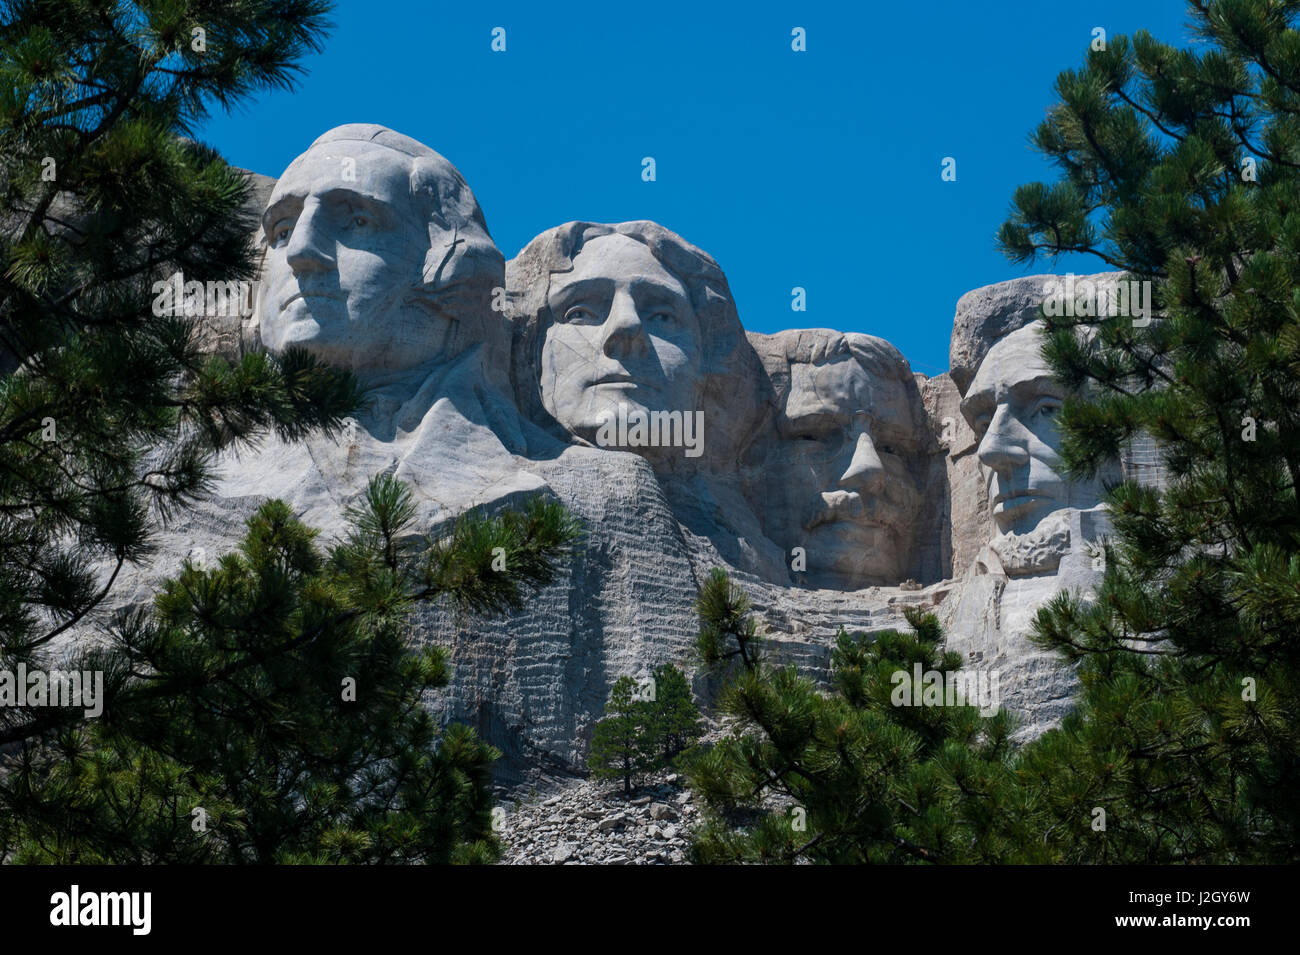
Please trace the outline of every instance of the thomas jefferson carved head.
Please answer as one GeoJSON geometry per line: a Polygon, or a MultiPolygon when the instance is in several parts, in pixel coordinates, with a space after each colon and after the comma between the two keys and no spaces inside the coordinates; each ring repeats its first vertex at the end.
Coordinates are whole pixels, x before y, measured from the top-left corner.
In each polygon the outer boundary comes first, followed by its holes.
{"type": "Polygon", "coordinates": [[[521,342],[516,351],[517,368],[527,366],[536,379],[536,399],[545,415],[572,434],[593,442],[601,425],[617,414],[620,404],[630,413],[704,411],[708,438],[704,449],[712,464],[730,452],[733,435],[746,429],[742,420],[727,434],[709,424],[726,417],[727,390],[743,377],[756,382],[759,369],[741,328],[725,277],[713,259],[672,232],[652,222],[636,221],[612,225],[573,222],[538,235],[510,265],[509,289],[521,320],[521,342]]]}

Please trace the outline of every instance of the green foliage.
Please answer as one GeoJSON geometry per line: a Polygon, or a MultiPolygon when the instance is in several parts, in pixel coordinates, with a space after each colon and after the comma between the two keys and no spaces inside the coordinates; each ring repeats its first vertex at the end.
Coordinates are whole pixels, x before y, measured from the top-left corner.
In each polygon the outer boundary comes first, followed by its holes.
{"type": "Polygon", "coordinates": [[[388,475],[371,480],[363,500],[350,510],[350,534],[325,552],[284,503],[271,500],[250,519],[242,546],[206,571],[191,566],[164,586],[152,611],[122,619],[109,660],[123,685],[104,717],[58,732],[43,745],[28,743],[10,763],[8,785],[0,790],[15,861],[71,863],[430,863],[492,860],[497,852],[491,829],[490,770],[497,753],[464,725],[439,731],[421,698],[448,683],[450,670],[440,647],[411,648],[404,623],[422,600],[458,601],[457,586],[436,577],[442,561],[463,560],[458,539],[524,549],[537,556],[526,577],[499,572],[497,585],[474,580],[470,587],[485,603],[505,606],[520,584],[545,585],[574,539],[572,524],[555,502],[533,507],[525,532],[510,520],[466,519],[448,539],[422,542],[410,529],[414,509],[406,486],[388,475]],[[195,831],[195,808],[204,812],[206,832],[195,831]]]}
{"type": "Polygon", "coordinates": [[[580,531],[572,515],[554,503],[535,496],[518,509],[511,509],[489,517],[474,511],[459,517],[445,541],[437,541],[429,553],[425,573],[425,586],[450,594],[458,610],[475,613],[492,613],[521,610],[524,606],[523,586],[535,587],[553,580],[551,557],[546,542],[560,538],[576,538],[580,531]]]}
{"type": "Polygon", "coordinates": [[[688,680],[682,670],[672,664],[663,664],[654,671],[655,700],[648,702],[649,716],[649,730],[664,766],[670,764],[698,740],[703,731],[699,710],[695,703],[688,680]]]}
{"type": "Polygon", "coordinates": [[[605,715],[595,726],[587,763],[597,779],[623,779],[625,794],[631,795],[634,782],[640,775],[657,767],[661,762],[656,740],[651,728],[651,718],[648,702],[640,698],[641,692],[636,681],[628,676],[622,676],[615,682],[605,708],[605,715]]]}
{"type": "Polygon", "coordinates": [[[630,795],[639,776],[667,767],[688,750],[703,733],[700,715],[684,673],[673,664],[663,664],[655,670],[652,679],[643,686],[629,676],[620,677],[613,686],[603,717],[595,726],[587,763],[597,779],[623,779],[625,793],[630,795]]]}
{"type": "MultiPolygon", "coordinates": [[[[0,669],[49,667],[49,649],[106,600],[122,567],[147,557],[158,521],[175,516],[211,488],[214,455],[272,432],[292,441],[315,429],[333,432],[363,401],[354,377],[322,366],[304,352],[289,351],[278,359],[257,352],[235,360],[210,355],[195,317],[154,314],[154,284],[177,271],[196,281],[250,281],[255,272],[248,182],[212,150],[189,138],[211,104],[230,108],[257,91],[290,85],[304,51],[320,49],[327,4],[318,0],[245,0],[237,3],[83,0],[14,0],[0,12],[0,463],[0,669]],[[203,52],[193,49],[194,27],[206,30],[203,52]]],[[[71,719],[66,710],[0,708],[0,745],[39,737],[71,719]]]]}
{"type": "Polygon", "coordinates": [[[1072,394],[1059,416],[1065,465],[1075,478],[1093,478],[1135,440],[1153,437],[1162,451],[1162,482],[1123,482],[1105,494],[1114,525],[1103,580],[1093,600],[1063,594],[1039,612],[1031,637],[1078,667],[1081,689],[1075,712],[1058,727],[1013,754],[1004,724],[952,708],[890,708],[884,675],[914,662],[944,670],[957,662],[937,655],[934,623],[911,617],[917,635],[883,634],[870,643],[840,637],[829,694],[793,673],[747,659],[733,635],[756,632],[743,621],[745,606],[718,576],[702,599],[701,650],[709,660],[743,659],[723,701],[736,732],[698,764],[694,781],[712,808],[709,823],[697,836],[697,856],[705,861],[958,861],[1136,863],[1278,863],[1300,859],[1300,721],[1300,507],[1300,37],[1294,0],[1197,0],[1188,6],[1202,43],[1185,52],[1143,34],[1115,37],[1057,80],[1058,102],[1037,132],[1034,143],[1061,169],[1059,182],[1021,186],[998,239],[1013,261],[1084,251],[1153,285],[1157,318],[1148,324],[1124,317],[1045,316],[1044,356],[1072,394]],[[794,831],[789,815],[794,808],[806,811],[806,830],[794,831]]]}
{"type": "MultiPolygon", "coordinates": [[[[942,635],[934,616],[908,611],[914,634],[890,630],[873,636],[839,634],[832,660],[832,687],[825,692],[791,668],[753,659],[733,674],[721,696],[720,711],[728,720],[729,735],[694,761],[690,771],[693,788],[704,799],[707,815],[692,847],[696,861],[710,863],[754,862],[775,863],[1002,862],[1035,859],[1036,849],[1022,843],[1020,798],[1011,766],[1011,719],[1005,711],[983,718],[974,706],[900,706],[895,699],[900,680],[910,680],[914,665],[943,674],[958,670],[960,658],[937,648],[942,635]]],[[[737,588],[718,570],[705,585],[711,596],[700,601],[702,633],[754,634],[757,626],[737,588]]],[[[726,647],[709,640],[720,661],[729,658],[726,647]]]]}
{"type": "Polygon", "coordinates": [[[1225,863],[1294,861],[1300,857],[1300,722],[1300,508],[1300,108],[1300,3],[1270,0],[1227,0],[1188,4],[1202,44],[1179,51],[1141,32],[1089,54],[1083,68],[1060,75],[1059,101],[1037,133],[1036,144],[1062,171],[1061,182],[1020,187],[999,239],[1013,260],[1083,250],[1154,284],[1161,316],[1145,328],[1124,317],[1106,319],[1090,341],[1076,334],[1078,319],[1050,318],[1043,352],[1062,381],[1091,395],[1070,398],[1060,415],[1064,458],[1072,474],[1090,477],[1137,435],[1153,435],[1163,452],[1167,482],[1161,490],[1125,482],[1107,494],[1115,528],[1098,597],[1087,605],[1065,595],[1039,613],[1034,639],[1078,664],[1083,689],[1076,716],[1026,752],[1021,772],[1052,815],[1047,825],[1066,837],[1063,861],[1225,863]],[[1104,832],[1082,824],[1098,806],[1107,812],[1104,832]]]}
{"type": "MultiPolygon", "coordinates": [[[[192,135],[213,104],[228,110],[262,89],[290,88],[305,53],[321,48],[326,0],[13,0],[0,13],[0,670],[51,669],[59,639],[86,629],[125,565],[148,557],[158,523],[178,516],[211,488],[215,455],[274,433],[284,441],[336,430],[364,401],[357,380],[306,353],[214,355],[200,317],[159,309],[154,285],[180,272],[186,282],[247,282],[256,272],[249,182],[192,135]]],[[[494,752],[463,726],[440,732],[420,700],[449,679],[442,651],[409,649],[404,624],[419,603],[440,600],[465,615],[520,607],[526,591],[551,581],[578,528],[558,504],[533,501],[520,511],[464,516],[450,533],[430,542],[411,532],[411,495],[398,481],[383,477],[351,511],[348,537],[324,551],[281,502],[267,503],[250,521],[242,547],[209,570],[189,565],[163,588],[152,609],[121,616],[103,640],[83,640],[60,668],[105,672],[104,715],[84,720],[82,709],[0,707],[0,858],[29,862],[317,862],[485,861],[493,856],[487,783],[494,752]]]]}
{"type": "Polygon", "coordinates": [[[697,638],[697,651],[704,664],[713,666],[736,659],[746,666],[753,666],[762,661],[762,640],[755,620],[749,615],[750,603],[741,589],[733,583],[721,568],[714,568],[697,594],[696,609],[700,622],[697,638]]]}

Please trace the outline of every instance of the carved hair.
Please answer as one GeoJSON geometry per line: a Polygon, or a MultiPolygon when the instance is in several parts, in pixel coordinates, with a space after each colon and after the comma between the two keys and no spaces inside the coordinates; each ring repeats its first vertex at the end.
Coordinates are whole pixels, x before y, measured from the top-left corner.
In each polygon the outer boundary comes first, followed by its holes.
{"type": "MultiPolygon", "coordinates": [[[[640,220],[614,224],[569,222],[537,235],[507,266],[509,310],[516,331],[512,374],[520,406],[530,417],[553,428],[559,427],[545,410],[540,395],[541,350],[547,330],[554,320],[548,304],[551,274],[571,271],[574,259],[588,241],[604,236],[621,235],[643,243],[656,260],[684,285],[700,325],[701,361],[701,405],[708,417],[718,408],[727,408],[729,438],[733,450],[752,436],[755,422],[735,419],[734,415],[759,403],[735,401],[738,388],[761,388],[762,370],[742,328],[726,277],[713,257],[655,222],[640,220]]],[[[716,462],[719,437],[718,429],[710,429],[711,457],[716,462]]]]}
{"type": "MultiPolygon", "coordinates": [[[[408,158],[410,196],[416,201],[418,214],[427,223],[428,245],[419,280],[413,283],[411,301],[435,313],[456,316],[486,311],[494,288],[504,286],[504,257],[490,237],[482,210],[467,183],[451,163],[432,149],[405,135],[375,124],[347,124],[333,128],[320,136],[286,170],[317,148],[344,143],[361,143],[383,147],[408,158]]],[[[503,350],[508,339],[503,320],[488,312],[503,325],[501,336],[481,336],[500,340],[492,344],[503,350]]]]}
{"type": "MultiPolygon", "coordinates": [[[[913,380],[909,363],[897,348],[883,339],[862,333],[843,333],[829,329],[816,328],[791,330],[769,336],[778,346],[777,354],[785,367],[797,364],[822,365],[849,354],[868,370],[885,378],[907,383],[913,380]]],[[[784,373],[779,365],[770,369],[776,379],[781,399],[789,392],[788,372],[784,373]]]]}

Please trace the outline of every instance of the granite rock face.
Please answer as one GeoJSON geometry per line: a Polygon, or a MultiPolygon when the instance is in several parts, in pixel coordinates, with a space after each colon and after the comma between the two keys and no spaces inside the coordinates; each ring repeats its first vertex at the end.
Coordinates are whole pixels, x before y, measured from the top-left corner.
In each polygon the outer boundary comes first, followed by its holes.
{"type": "Polygon", "coordinates": [[[772,385],[772,414],[751,449],[748,496],[768,535],[787,553],[802,557],[802,569],[792,568],[793,583],[850,590],[869,585],[894,585],[916,576],[939,576],[939,568],[921,556],[929,539],[918,534],[928,480],[934,443],[926,428],[920,391],[904,357],[879,337],[807,328],[751,338],[772,385]]]}
{"type": "Polygon", "coordinates": [[[1059,667],[1054,656],[1033,646],[1027,638],[1036,610],[1062,590],[1088,595],[1105,570],[1098,544],[1111,528],[1100,497],[1106,474],[1091,482],[1069,481],[1064,473],[1056,420],[1065,395],[1041,355],[1042,320],[1035,320],[1007,332],[988,346],[959,407],[977,442],[975,452],[990,517],[991,533],[968,569],[954,601],[944,611],[950,648],[962,652],[971,666],[998,672],[1003,704],[1027,717],[1023,733],[1032,736],[1066,713],[1074,687],[1070,672],[1059,667]]]}
{"type": "Polygon", "coordinates": [[[950,377],[962,392],[968,387],[985,355],[994,342],[1037,318],[1045,284],[1051,279],[1052,275],[1033,275],[982,287],[965,293],[957,302],[949,351],[950,377]]]}
{"type": "MultiPolygon", "coordinates": [[[[1041,731],[1068,708],[1072,677],[1024,640],[1033,611],[1063,587],[1086,592],[1098,575],[1091,546],[1108,528],[1094,489],[1070,486],[1060,475],[1048,405],[1059,398],[1038,372],[1034,323],[1046,276],[1001,283],[963,295],[954,321],[951,373],[927,379],[883,338],[819,329],[746,334],[721,267],[707,253],[654,222],[568,223],[543,231],[507,264],[468,185],[446,158],[382,126],[350,125],[324,134],[276,180],[258,180],[263,268],[251,316],[212,319],[210,341],[216,350],[301,345],[357,371],[374,399],[338,436],[286,447],[273,440],[221,462],[221,481],[210,499],[160,535],[157,560],[120,581],[118,605],[142,603],[187,555],[215,558],[241,537],[245,518],[267,497],[280,496],[328,539],[342,530],[342,512],[376,472],[394,473],[413,485],[422,522],[436,530],[470,507],[493,510],[539,494],[559,499],[582,520],[587,535],[560,579],[511,618],[467,621],[436,607],[419,612],[412,637],[449,647],[455,681],[428,703],[442,716],[472,724],[503,752],[501,781],[518,783],[543,771],[581,771],[592,732],[614,680],[672,662],[690,664],[697,622],[692,602],[711,568],[727,567],[763,617],[776,656],[824,679],[837,629],[874,631],[902,625],[905,606],[933,608],[973,666],[999,670],[1003,702],[1024,715],[1027,734],[1041,731]]],[[[694,687],[707,704],[716,686],[697,672],[694,687]]]]}

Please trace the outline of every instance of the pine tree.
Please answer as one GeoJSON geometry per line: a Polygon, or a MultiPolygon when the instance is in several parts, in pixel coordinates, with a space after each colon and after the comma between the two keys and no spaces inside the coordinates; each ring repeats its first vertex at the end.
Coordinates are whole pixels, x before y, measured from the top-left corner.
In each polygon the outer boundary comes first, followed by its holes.
{"type": "Polygon", "coordinates": [[[1021,186],[999,239],[1014,261],[1082,251],[1153,285],[1159,318],[1049,318],[1043,352],[1064,384],[1079,391],[1062,410],[1063,456],[1073,475],[1089,478],[1133,440],[1150,434],[1162,451],[1166,479],[1158,486],[1128,480],[1106,494],[1115,527],[1098,596],[1088,604],[1064,595],[1039,614],[1034,638],[1077,664],[1083,685],[1077,714],[1025,753],[1024,780],[1051,809],[1064,861],[1225,863],[1300,860],[1300,637],[1300,317],[1300,33],[1295,29],[1300,3],[1283,0],[1206,0],[1187,5],[1201,44],[1181,51],[1140,32],[1090,51],[1082,68],[1059,75],[1059,101],[1035,135],[1036,146],[1062,170],[1059,182],[1021,186]],[[1092,338],[1075,333],[1083,321],[1098,326],[1092,338]]]}
{"type": "MultiPolygon", "coordinates": [[[[93,0],[13,0],[0,11],[0,476],[0,672],[50,668],[54,647],[108,598],[121,567],[147,557],[158,522],[178,516],[211,487],[214,456],[272,433],[291,442],[316,429],[333,434],[363,402],[357,381],[298,350],[230,359],[210,353],[202,317],[158,305],[157,285],[180,273],[185,282],[249,283],[255,275],[249,181],[193,136],[212,105],[230,109],[261,90],[291,87],[306,52],[320,49],[326,27],[326,0],[246,0],[236,3],[93,0]]],[[[467,615],[520,608],[523,588],[546,583],[576,530],[559,506],[537,504],[490,518],[466,515],[449,536],[417,552],[398,533],[409,517],[409,498],[395,481],[373,482],[348,540],[322,553],[281,503],[268,503],[252,520],[242,548],[209,570],[189,566],[165,586],[152,610],[120,619],[102,641],[85,641],[60,668],[104,671],[108,688],[99,720],[67,707],[0,708],[0,859],[70,862],[471,861],[490,857],[488,775],[493,752],[463,726],[438,732],[419,698],[448,680],[440,651],[411,652],[403,622],[421,601],[445,600],[467,615]],[[506,549],[508,572],[492,571],[493,547],[506,549]]]]}
{"type": "Polygon", "coordinates": [[[626,796],[632,795],[634,782],[644,773],[651,771],[662,765],[652,722],[651,704],[643,698],[636,680],[624,675],[615,682],[606,705],[605,714],[595,725],[588,761],[593,776],[599,779],[622,779],[626,796]]]}
{"type": "Polygon", "coordinates": [[[716,667],[735,660],[718,708],[728,721],[729,735],[691,763],[691,786],[705,800],[706,822],[695,834],[692,854],[697,862],[940,863],[1034,861],[1037,850],[1023,831],[1034,817],[1021,803],[1011,765],[1011,718],[1004,710],[983,718],[974,705],[898,705],[899,678],[910,679],[915,667],[945,675],[959,668],[960,656],[940,650],[942,634],[935,617],[908,610],[907,619],[916,632],[887,631],[873,635],[839,633],[832,659],[832,686],[822,690],[792,667],[771,665],[756,648],[759,626],[742,591],[718,569],[704,583],[698,601],[701,652],[716,667]]]}
{"type": "MultiPolygon", "coordinates": [[[[305,52],[321,47],[327,4],[318,0],[257,0],[229,3],[92,0],[13,0],[0,13],[0,463],[0,670],[49,669],[51,648],[106,600],[122,567],[146,558],[157,523],[184,510],[211,486],[214,455],[270,432],[295,440],[314,428],[333,433],[362,402],[359,386],[350,375],[321,367],[305,352],[291,351],[277,360],[259,352],[234,361],[206,354],[197,318],[155,308],[154,284],[178,272],[195,281],[248,282],[255,272],[246,177],[191,137],[212,104],[229,109],[259,90],[290,87],[305,52]]],[[[23,709],[0,706],[0,747],[37,738],[81,717],[66,708],[23,709]]]]}
{"type": "Polygon", "coordinates": [[[763,663],[763,642],[756,619],[750,615],[750,603],[738,585],[734,584],[722,568],[714,568],[701,586],[696,599],[696,609],[700,622],[697,638],[697,654],[707,666],[719,668],[737,661],[747,669],[754,670],[763,663]]]}
{"type": "Polygon", "coordinates": [[[372,480],[361,504],[349,510],[349,535],[322,554],[309,530],[279,500],[266,503],[250,521],[242,547],[206,570],[190,566],[163,587],[153,611],[124,619],[104,662],[124,682],[116,705],[99,719],[59,731],[44,746],[26,745],[10,767],[5,801],[14,861],[33,863],[429,863],[490,861],[497,853],[491,826],[490,766],[498,754],[466,727],[453,724],[440,733],[422,696],[447,684],[451,673],[440,647],[411,648],[408,623],[413,608],[434,600],[476,616],[522,609],[525,589],[547,584],[578,531],[559,503],[539,500],[492,517],[466,515],[445,538],[423,541],[410,530],[414,508],[408,487],[386,475],[372,480]],[[494,570],[494,548],[503,548],[506,571],[494,570]]]}
{"type": "Polygon", "coordinates": [[[690,685],[681,669],[672,664],[663,664],[654,671],[655,699],[649,703],[650,719],[649,730],[660,753],[662,765],[669,765],[700,738],[703,731],[700,714],[693,697],[690,685]]]}

